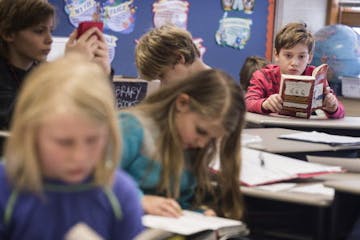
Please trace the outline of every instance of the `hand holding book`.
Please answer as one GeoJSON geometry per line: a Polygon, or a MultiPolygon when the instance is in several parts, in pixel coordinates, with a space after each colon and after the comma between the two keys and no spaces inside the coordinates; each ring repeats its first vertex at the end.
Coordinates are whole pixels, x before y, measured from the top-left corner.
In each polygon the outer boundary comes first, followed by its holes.
{"type": "Polygon", "coordinates": [[[283,107],[283,100],[280,94],[272,94],[263,102],[262,107],[264,110],[276,113],[281,112],[281,111],[283,107]]]}
{"type": "Polygon", "coordinates": [[[333,93],[332,89],[330,87],[326,87],[325,91],[324,92],[325,97],[324,98],[323,107],[322,109],[330,113],[332,113],[336,111],[338,107],[338,101],[334,94],[333,93]]]}
{"type": "Polygon", "coordinates": [[[329,110],[333,110],[335,104],[334,99],[337,101],[334,95],[327,94],[328,93],[326,89],[328,86],[327,78],[328,64],[322,64],[314,69],[312,76],[296,75],[290,75],[282,74],[279,94],[283,100],[283,107],[279,114],[305,118],[309,118],[312,112],[315,110],[323,107],[324,96],[325,94],[329,95],[325,101],[326,105],[325,105],[329,110]]]}

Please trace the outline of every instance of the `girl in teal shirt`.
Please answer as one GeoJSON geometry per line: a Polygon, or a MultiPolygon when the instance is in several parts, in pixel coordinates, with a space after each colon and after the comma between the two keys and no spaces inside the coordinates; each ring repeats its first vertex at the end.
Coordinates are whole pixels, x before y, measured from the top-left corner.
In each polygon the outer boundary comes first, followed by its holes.
{"type": "Polygon", "coordinates": [[[185,79],[164,87],[138,105],[119,114],[120,123],[123,137],[123,152],[121,164],[122,168],[132,176],[138,184],[143,194],[142,202],[145,212],[156,215],[173,216],[181,216],[181,208],[190,209],[202,209],[206,208],[205,214],[212,215],[219,215],[239,219],[242,215],[243,207],[238,183],[241,161],[240,146],[241,132],[244,120],[245,107],[241,89],[231,77],[222,71],[212,69],[200,72],[185,79]],[[219,158],[222,170],[210,180],[211,174],[209,170],[209,165],[219,158]],[[214,181],[218,187],[214,187],[214,181]]]}

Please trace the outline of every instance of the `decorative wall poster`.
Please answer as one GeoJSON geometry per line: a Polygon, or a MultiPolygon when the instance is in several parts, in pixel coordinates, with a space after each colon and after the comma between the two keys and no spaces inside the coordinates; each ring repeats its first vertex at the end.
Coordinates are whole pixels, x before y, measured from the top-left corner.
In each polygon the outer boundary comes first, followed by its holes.
{"type": "Polygon", "coordinates": [[[187,28],[188,10],[189,4],[187,1],[181,0],[159,0],[153,4],[154,21],[154,25],[155,27],[159,27],[165,24],[169,23],[179,27],[185,29],[187,28]]]}
{"type": "Polygon", "coordinates": [[[254,9],[255,1],[256,0],[243,0],[243,4],[244,12],[248,14],[252,14],[254,9]]]}
{"type": "MultiPolygon", "coordinates": [[[[184,0],[159,0],[153,3],[154,23],[155,28],[159,27],[165,24],[171,24],[184,29],[187,29],[187,23],[188,17],[189,5],[188,1],[184,0]]],[[[198,48],[200,52],[201,58],[207,49],[202,45],[203,39],[199,38],[194,38],[193,40],[195,44],[198,48]]]]}
{"type": "Polygon", "coordinates": [[[237,49],[243,49],[250,37],[251,28],[252,20],[250,19],[232,17],[228,17],[226,12],[223,17],[220,21],[220,26],[216,33],[215,37],[217,44],[224,46],[228,46],[237,49]]]}
{"type": "Polygon", "coordinates": [[[224,11],[234,11],[232,10],[242,11],[242,10],[247,14],[251,14],[253,11],[255,3],[255,0],[222,0],[222,4],[224,11]]]}
{"type": "MultiPolygon", "coordinates": [[[[135,8],[133,5],[133,0],[122,2],[124,1],[118,0],[64,0],[65,2],[64,10],[68,16],[70,22],[74,27],[78,26],[79,22],[84,21],[102,21],[104,24],[104,29],[125,34],[131,33],[133,31],[135,23],[135,8]]],[[[107,43],[109,48],[109,56],[111,63],[114,58],[115,54],[116,42],[118,38],[116,36],[109,34],[104,34],[107,43]]]]}

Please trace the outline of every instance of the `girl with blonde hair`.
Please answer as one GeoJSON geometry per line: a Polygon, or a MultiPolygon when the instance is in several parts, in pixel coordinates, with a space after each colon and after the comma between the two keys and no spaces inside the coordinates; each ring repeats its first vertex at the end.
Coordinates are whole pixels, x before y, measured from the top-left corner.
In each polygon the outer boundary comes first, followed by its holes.
{"type": "Polygon", "coordinates": [[[63,239],[68,231],[75,225],[81,222],[87,225],[104,239],[131,239],[142,230],[141,220],[142,212],[137,188],[132,180],[124,173],[116,170],[121,152],[113,91],[106,75],[99,66],[77,55],[70,55],[51,63],[44,63],[32,72],[25,81],[17,102],[11,127],[11,134],[6,144],[4,162],[0,167],[0,239],[37,239],[63,239]]]}

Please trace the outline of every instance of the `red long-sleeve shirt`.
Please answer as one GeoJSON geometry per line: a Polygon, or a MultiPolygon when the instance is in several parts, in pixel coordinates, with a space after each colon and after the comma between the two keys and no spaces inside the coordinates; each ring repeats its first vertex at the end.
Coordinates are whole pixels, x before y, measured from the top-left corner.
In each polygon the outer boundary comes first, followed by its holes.
{"type": "MultiPolygon", "coordinates": [[[[269,64],[260,70],[255,71],[252,76],[250,83],[245,96],[247,111],[252,112],[264,114],[270,113],[270,111],[267,111],[262,108],[262,104],[270,95],[274,94],[279,93],[281,78],[281,74],[279,66],[273,64],[269,64]]],[[[333,113],[329,113],[324,111],[329,118],[343,118],[345,114],[344,107],[342,103],[338,100],[338,106],[337,110],[333,113]]],[[[311,76],[315,66],[307,66],[305,70],[302,75],[311,76]]]]}

